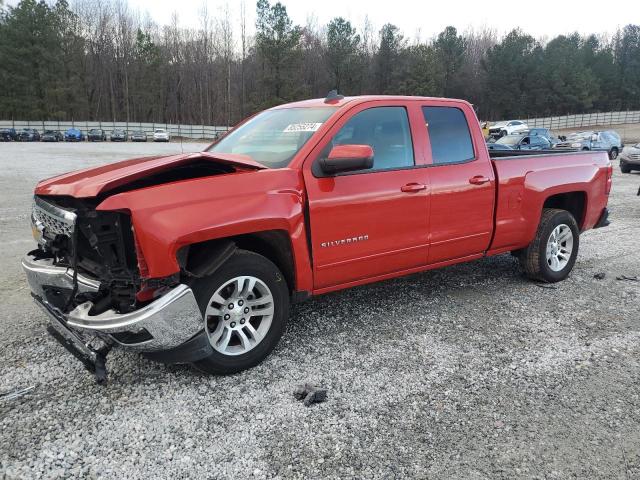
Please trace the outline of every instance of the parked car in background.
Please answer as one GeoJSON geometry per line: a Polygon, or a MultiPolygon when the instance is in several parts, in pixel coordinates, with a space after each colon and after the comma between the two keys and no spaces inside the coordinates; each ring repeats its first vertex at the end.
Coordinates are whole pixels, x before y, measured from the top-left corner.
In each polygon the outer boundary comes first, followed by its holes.
{"type": "Polygon", "coordinates": [[[147,140],[147,136],[146,132],[142,131],[135,131],[131,133],[131,141],[134,142],[146,142],[147,140]]]}
{"type": "Polygon", "coordinates": [[[14,128],[3,128],[1,129],[0,130],[0,141],[4,142],[11,141],[17,141],[18,139],[18,134],[14,128]]]}
{"type": "Polygon", "coordinates": [[[640,143],[633,145],[624,147],[620,156],[620,169],[622,173],[629,173],[633,170],[637,170],[640,171],[640,143]]]}
{"type": "Polygon", "coordinates": [[[524,122],[519,120],[513,120],[507,121],[498,122],[494,124],[489,128],[489,132],[490,136],[498,138],[504,136],[523,132],[529,129],[528,125],[524,122]]]}
{"type": "Polygon", "coordinates": [[[490,150],[546,150],[551,149],[551,144],[547,138],[537,135],[517,134],[515,135],[511,135],[503,136],[493,143],[488,142],[486,147],[490,150]]]}
{"type": "Polygon", "coordinates": [[[168,131],[163,129],[156,129],[153,134],[153,141],[156,142],[169,142],[170,140],[170,135],[168,131]]]}
{"type": "Polygon", "coordinates": [[[26,128],[22,130],[21,130],[18,135],[19,141],[27,142],[40,141],[40,135],[37,129],[26,128]]]}
{"type": "Polygon", "coordinates": [[[127,132],[125,130],[117,129],[113,130],[110,136],[110,140],[113,142],[119,141],[126,142],[128,138],[127,132]]]}
{"type": "Polygon", "coordinates": [[[78,129],[74,128],[70,128],[65,132],[64,136],[64,140],[67,142],[71,142],[84,141],[84,135],[82,131],[78,129]]]}
{"type": "Polygon", "coordinates": [[[525,132],[523,132],[531,136],[540,136],[546,138],[549,142],[552,147],[561,141],[560,139],[551,133],[550,129],[546,128],[532,128],[525,132]]]}
{"type": "Polygon", "coordinates": [[[56,142],[63,141],[64,138],[61,132],[56,130],[45,130],[42,136],[41,137],[41,141],[46,142],[56,142]]]}
{"type": "Polygon", "coordinates": [[[88,131],[87,137],[88,141],[106,141],[107,137],[105,131],[101,129],[92,129],[88,131]]]}
{"type": "Polygon", "coordinates": [[[624,146],[620,137],[615,131],[610,130],[608,131],[586,131],[569,134],[561,141],[554,146],[554,148],[563,149],[574,149],[588,151],[594,150],[607,151],[611,160],[616,159],[624,146]]]}

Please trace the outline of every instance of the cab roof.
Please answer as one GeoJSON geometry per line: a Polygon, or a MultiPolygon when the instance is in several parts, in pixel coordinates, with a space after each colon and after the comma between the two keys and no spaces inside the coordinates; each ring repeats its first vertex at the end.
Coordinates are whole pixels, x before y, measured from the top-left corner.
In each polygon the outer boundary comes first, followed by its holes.
{"type": "Polygon", "coordinates": [[[341,107],[350,104],[356,104],[373,101],[383,101],[387,100],[402,101],[436,101],[441,102],[443,101],[455,103],[463,103],[468,105],[472,105],[465,100],[435,97],[410,96],[390,95],[363,95],[361,96],[355,96],[345,97],[327,101],[325,98],[319,98],[287,103],[273,107],[273,109],[296,108],[334,107],[341,107]]]}

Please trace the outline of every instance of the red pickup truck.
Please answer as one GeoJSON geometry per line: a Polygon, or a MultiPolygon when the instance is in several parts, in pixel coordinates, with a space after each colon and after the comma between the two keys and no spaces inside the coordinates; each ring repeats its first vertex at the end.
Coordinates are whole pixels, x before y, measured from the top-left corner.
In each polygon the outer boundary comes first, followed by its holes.
{"type": "Polygon", "coordinates": [[[232,373],[257,365],[275,347],[285,328],[290,303],[324,293],[507,252],[517,255],[526,274],[537,281],[555,282],[566,278],[575,263],[582,231],[607,225],[607,204],[613,173],[606,152],[542,153],[491,158],[472,106],[465,101],[435,98],[380,96],[344,98],[335,94],[325,98],[282,105],[252,116],[201,153],[135,159],[65,174],[37,184],[31,224],[39,247],[26,255],[22,262],[35,300],[50,316],[49,331],[90,368],[104,378],[104,355],[114,345],[135,350],[154,360],[169,363],[191,363],[207,373],[232,373]]]}

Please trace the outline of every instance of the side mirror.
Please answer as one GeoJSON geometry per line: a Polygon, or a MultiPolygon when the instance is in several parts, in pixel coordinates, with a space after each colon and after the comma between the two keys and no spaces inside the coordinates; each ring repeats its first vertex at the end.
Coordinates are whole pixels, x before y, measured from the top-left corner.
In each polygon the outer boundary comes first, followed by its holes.
{"type": "Polygon", "coordinates": [[[374,154],[372,147],[368,145],[337,145],[332,148],[327,158],[320,159],[319,163],[323,173],[331,175],[343,172],[354,171],[373,168],[374,154]]]}

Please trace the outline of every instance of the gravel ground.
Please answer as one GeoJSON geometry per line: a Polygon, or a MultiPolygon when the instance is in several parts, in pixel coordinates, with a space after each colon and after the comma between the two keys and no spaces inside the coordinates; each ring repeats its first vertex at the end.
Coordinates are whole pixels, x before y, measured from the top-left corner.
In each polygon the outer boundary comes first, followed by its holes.
{"type": "Polygon", "coordinates": [[[617,275],[640,275],[640,198],[636,196],[640,174],[615,174],[610,205],[613,209],[612,226],[583,235],[578,261],[570,279],[547,289],[523,279],[512,256],[506,255],[320,297],[295,307],[285,337],[271,356],[255,369],[228,377],[206,377],[185,366],[166,367],[118,350],[109,356],[110,384],[100,387],[67,352],[45,333],[45,317],[32,302],[19,264],[22,254],[33,247],[28,224],[31,191],[36,180],[56,173],[140,154],[175,151],[181,145],[85,144],[78,145],[0,144],[0,237],[5,253],[0,259],[0,393],[35,386],[30,392],[15,400],[0,399],[0,477],[13,478],[407,478],[621,478],[640,478],[640,282],[615,280],[617,275]],[[307,380],[328,387],[328,402],[306,408],[291,395],[296,385],[307,380]],[[599,271],[607,275],[602,281],[593,278],[599,271]]]}

